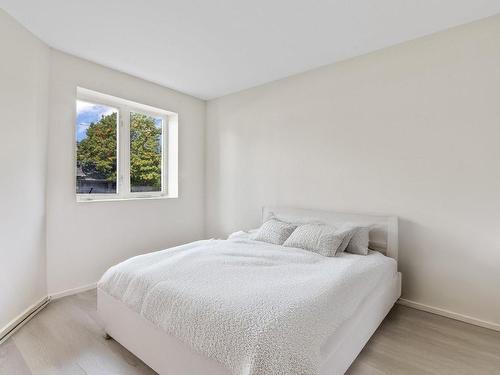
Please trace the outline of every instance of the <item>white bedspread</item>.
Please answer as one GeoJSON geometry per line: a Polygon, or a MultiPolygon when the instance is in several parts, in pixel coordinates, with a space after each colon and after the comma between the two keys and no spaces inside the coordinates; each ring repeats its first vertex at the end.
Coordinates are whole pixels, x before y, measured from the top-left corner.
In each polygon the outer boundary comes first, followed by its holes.
{"type": "Polygon", "coordinates": [[[150,321],[205,355],[219,361],[235,374],[317,374],[321,362],[320,347],[351,314],[382,278],[395,270],[394,260],[374,252],[367,256],[346,254],[333,258],[327,258],[304,250],[284,247],[243,239],[205,240],[132,258],[109,269],[100,280],[98,287],[121,301],[150,321]]]}

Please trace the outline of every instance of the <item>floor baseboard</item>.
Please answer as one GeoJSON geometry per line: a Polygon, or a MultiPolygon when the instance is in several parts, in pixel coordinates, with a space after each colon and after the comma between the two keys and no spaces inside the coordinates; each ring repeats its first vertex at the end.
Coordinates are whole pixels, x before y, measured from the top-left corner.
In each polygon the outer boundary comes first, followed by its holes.
{"type": "MultiPolygon", "coordinates": [[[[93,283],[81,287],[70,289],[55,293],[43,298],[35,304],[31,306],[0,330],[0,344],[7,340],[8,338],[25,324],[40,311],[49,304],[50,301],[90,290],[96,288],[97,283],[93,283]]],[[[397,303],[401,305],[453,319],[474,325],[500,332],[500,324],[485,321],[439,308],[412,301],[407,299],[400,298],[397,303]]]]}
{"type": "Polygon", "coordinates": [[[0,329],[0,344],[7,340],[13,334],[25,324],[52,301],[61,298],[83,292],[96,288],[97,283],[93,283],[80,287],[66,290],[48,295],[27,309],[17,317],[10,322],[4,327],[0,329]]]}
{"type": "Polygon", "coordinates": [[[481,327],[486,328],[500,332],[500,324],[495,323],[481,320],[465,315],[459,314],[454,312],[439,308],[430,306],[409,300],[400,298],[397,302],[398,304],[427,312],[446,317],[481,327]]]}
{"type": "Polygon", "coordinates": [[[5,341],[12,335],[32,318],[45,307],[47,306],[50,301],[50,297],[47,296],[42,298],[42,299],[33,305],[28,308],[17,317],[10,322],[4,327],[0,331],[0,345],[5,341]]]}
{"type": "Polygon", "coordinates": [[[50,299],[53,300],[57,300],[57,299],[72,295],[90,290],[96,288],[97,283],[94,283],[90,284],[75,288],[49,294],[50,299]]]}

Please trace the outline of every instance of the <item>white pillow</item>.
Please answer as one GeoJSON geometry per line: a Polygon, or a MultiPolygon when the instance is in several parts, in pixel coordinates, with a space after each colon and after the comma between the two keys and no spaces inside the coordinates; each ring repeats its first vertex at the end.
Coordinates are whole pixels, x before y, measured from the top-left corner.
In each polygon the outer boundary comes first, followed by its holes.
{"type": "Polygon", "coordinates": [[[230,234],[227,239],[230,240],[245,240],[252,239],[254,235],[258,232],[258,229],[252,229],[247,231],[243,230],[238,231],[230,234]]]}
{"type": "Polygon", "coordinates": [[[352,228],[339,229],[333,226],[325,224],[305,224],[297,227],[283,245],[286,247],[294,247],[312,251],[325,256],[332,257],[340,253],[339,250],[342,246],[344,240],[352,232],[352,228]]]}
{"type": "Polygon", "coordinates": [[[368,255],[369,235],[370,227],[357,227],[355,232],[344,251],[354,254],[363,255],[368,255]]]}
{"type": "Polygon", "coordinates": [[[275,218],[272,218],[264,222],[255,235],[252,236],[252,239],[258,241],[266,242],[278,245],[282,245],[285,241],[292,233],[297,227],[297,225],[279,220],[275,218]]]}
{"type": "Polygon", "coordinates": [[[337,254],[344,252],[347,248],[352,238],[358,229],[358,227],[355,227],[351,225],[346,225],[342,227],[341,228],[342,231],[347,230],[348,232],[344,238],[344,239],[339,247],[337,251],[337,254]]]}

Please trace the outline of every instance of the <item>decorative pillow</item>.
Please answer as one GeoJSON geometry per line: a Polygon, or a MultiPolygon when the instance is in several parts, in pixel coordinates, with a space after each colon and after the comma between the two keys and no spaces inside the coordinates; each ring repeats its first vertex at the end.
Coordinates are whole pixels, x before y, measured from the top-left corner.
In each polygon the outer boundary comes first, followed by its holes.
{"type": "Polygon", "coordinates": [[[369,235],[370,227],[358,227],[349,242],[345,250],[345,251],[353,254],[364,255],[368,255],[369,235]]]}
{"type": "Polygon", "coordinates": [[[347,233],[337,251],[337,254],[344,252],[347,248],[352,238],[356,232],[359,228],[350,225],[346,225],[341,228],[342,232],[343,231],[345,230],[349,232],[347,233]]]}
{"type": "Polygon", "coordinates": [[[283,245],[283,246],[300,248],[318,253],[325,256],[332,257],[340,253],[339,250],[345,238],[352,230],[352,228],[344,229],[339,229],[333,226],[322,224],[305,224],[297,227],[283,245]]]}
{"type": "Polygon", "coordinates": [[[297,227],[297,225],[289,223],[279,220],[275,218],[271,218],[262,224],[262,225],[252,238],[254,240],[271,243],[278,245],[282,245],[285,241],[292,233],[297,227]]]}

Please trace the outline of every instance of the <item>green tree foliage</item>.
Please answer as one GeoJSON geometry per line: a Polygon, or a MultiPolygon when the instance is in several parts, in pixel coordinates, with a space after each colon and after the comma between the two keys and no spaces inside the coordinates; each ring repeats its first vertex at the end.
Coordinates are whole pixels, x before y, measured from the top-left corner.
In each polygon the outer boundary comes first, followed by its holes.
{"type": "Polygon", "coordinates": [[[161,128],[157,128],[153,117],[136,113],[131,113],[130,126],[130,163],[131,183],[132,187],[137,186],[150,186],[159,191],[161,187],[161,128]]]}
{"type": "MultiPolygon", "coordinates": [[[[130,168],[132,191],[138,191],[140,186],[146,186],[157,190],[161,190],[161,128],[156,127],[154,118],[143,114],[131,113],[130,124],[130,168]]],[[[91,123],[86,133],[86,138],[80,141],[77,146],[77,163],[88,177],[116,182],[117,126],[117,114],[113,113],[103,117],[97,123],[91,123]]]]}
{"type": "Polygon", "coordinates": [[[80,141],[77,146],[77,163],[85,174],[90,177],[97,179],[104,179],[112,182],[116,182],[116,168],[117,162],[116,157],[117,143],[117,112],[102,117],[97,123],[91,123],[86,133],[86,138],[80,141]]]}

